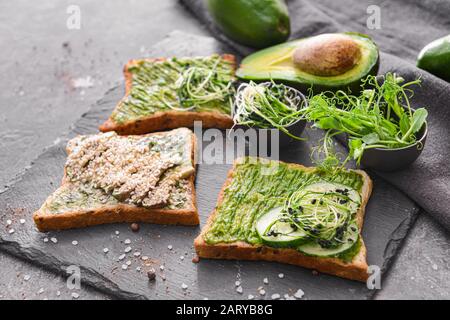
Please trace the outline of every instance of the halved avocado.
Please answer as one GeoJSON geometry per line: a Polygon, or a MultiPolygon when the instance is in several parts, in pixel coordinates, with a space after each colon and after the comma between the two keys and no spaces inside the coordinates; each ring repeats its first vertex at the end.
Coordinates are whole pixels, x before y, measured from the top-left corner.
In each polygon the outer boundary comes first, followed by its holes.
{"type": "Polygon", "coordinates": [[[347,89],[358,90],[362,79],[370,74],[374,75],[378,72],[379,60],[378,46],[366,35],[354,33],[330,33],[297,40],[278,45],[254,53],[244,58],[236,74],[242,80],[265,81],[271,80],[283,82],[301,89],[307,89],[312,86],[315,92],[327,90],[347,89]]]}

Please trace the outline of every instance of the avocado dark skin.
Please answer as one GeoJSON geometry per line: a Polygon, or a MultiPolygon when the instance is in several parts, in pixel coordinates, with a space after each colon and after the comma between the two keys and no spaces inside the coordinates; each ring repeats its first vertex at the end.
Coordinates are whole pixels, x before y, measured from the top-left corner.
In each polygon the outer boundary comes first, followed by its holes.
{"type": "Polygon", "coordinates": [[[417,67],[427,71],[444,80],[450,83],[450,34],[448,36],[438,39],[432,42],[423,48],[418,57],[417,63],[417,67]]]}
{"type": "Polygon", "coordinates": [[[216,23],[227,37],[243,45],[258,49],[281,43],[287,40],[290,34],[290,21],[287,7],[284,0],[207,0],[208,8],[213,18],[216,23]]]}
{"type": "Polygon", "coordinates": [[[360,91],[361,80],[368,76],[377,74],[379,65],[379,55],[378,48],[372,40],[365,35],[353,33],[332,33],[296,40],[261,50],[246,57],[242,62],[236,74],[239,78],[247,81],[251,80],[256,82],[273,81],[284,83],[304,91],[312,88],[314,93],[330,90],[350,90],[354,93],[360,91]]]}

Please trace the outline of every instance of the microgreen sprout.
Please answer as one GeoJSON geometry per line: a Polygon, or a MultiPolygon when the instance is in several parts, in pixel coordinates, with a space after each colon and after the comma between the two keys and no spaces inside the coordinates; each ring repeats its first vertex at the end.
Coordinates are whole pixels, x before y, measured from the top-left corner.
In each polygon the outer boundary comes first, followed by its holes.
{"type": "Polygon", "coordinates": [[[289,136],[298,140],[305,140],[290,133],[287,128],[301,119],[301,109],[306,102],[306,98],[296,89],[281,84],[277,84],[273,82],[266,82],[258,84],[253,82],[242,83],[237,90],[233,120],[236,125],[243,125],[265,129],[277,129],[283,132],[289,136]]]}
{"type": "Polygon", "coordinates": [[[212,66],[208,67],[198,66],[190,66],[184,70],[176,82],[177,92],[178,98],[182,108],[179,108],[169,105],[172,109],[185,111],[195,109],[197,106],[214,101],[224,102],[228,100],[231,108],[232,104],[232,98],[234,91],[233,83],[228,78],[228,76],[222,75],[218,67],[221,58],[219,56],[212,66]]]}
{"type": "Polygon", "coordinates": [[[369,76],[363,81],[361,93],[357,96],[349,94],[341,90],[334,92],[323,92],[310,98],[308,106],[302,109],[303,115],[307,120],[314,122],[314,126],[327,131],[322,145],[318,147],[325,155],[325,162],[334,161],[338,158],[331,152],[332,144],[330,137],[342,133],[348,134],[349,139],[348,144],[350,152],[343,165],[348,161],[350,157],[359,163],[365,150],[372,148],[392,149],[405,147],[415,144],[418,138],[417,134],[423,126],[428,114],[425,108],[412,109],[409,101],[413,94],[410,86],[420,84],[420,79],[408,82],[394,73],[388,73],[381,77],[369,76]]]}
{"type": "Polygon", "coordinates": [[[291,223],[305,232],[309,237],[321,240],[325,246],[339,245],[346,228],[360,204],[350,197],[347,189],[342,190],[337,188],[335,191],[320,192],[311,190],[299,189],[292,194],[286,202],[283,210],[287,213],[282,218],[288,219],[291,223]]]}

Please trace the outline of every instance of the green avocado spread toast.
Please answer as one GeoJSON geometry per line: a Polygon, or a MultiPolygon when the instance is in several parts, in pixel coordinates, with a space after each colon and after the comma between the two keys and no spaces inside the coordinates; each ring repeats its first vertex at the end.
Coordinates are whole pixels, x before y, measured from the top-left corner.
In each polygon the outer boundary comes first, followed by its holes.
{"type": "Polygon", "coordinates": [[[195,200],[194,185],[195,165],[194,167],[195,136],[189,129],[181,128],[170,131],[137,136],[120,136],[113,132],[77,137],[69,141],[67,146],[68,158],[65,165],[65,172],[61,186],[51,195],[34,215],[34,220],[39,230],[65,229],[114,222],[142,222],[195,225],[199,223],[195,200]]]}
{"type": "Polygon", "coordinates": [[[192,127],[195,121],[202,121],[204,127],[230,128],[233,123],[231,117],[231,107],[234,90],[233,83],[235,79],[235,56],[214,54],[206,57],[154,59],[131,60],[124,68],[126,83],[126,95],[118,104],[107,121],[100,128],[101,132],[115,131],[121,134],[139,134],[180,127],[192,127]]]}
{"type": "Polygon", "coordinates": [[[219,196],[218,203],[201,234],[195,241],[195,247],[199,257],[224,259],[265,260],[282,262],[302,266],[346,278],[363,281],[367,278],[366,250],[361,235],[365,206],[370,196],[372,183],[368,175],[362,171],[338,169],[333,172],[324,172],[317,168],[255,158],[242,158],[237,160],[231,170],[219,196]]]}

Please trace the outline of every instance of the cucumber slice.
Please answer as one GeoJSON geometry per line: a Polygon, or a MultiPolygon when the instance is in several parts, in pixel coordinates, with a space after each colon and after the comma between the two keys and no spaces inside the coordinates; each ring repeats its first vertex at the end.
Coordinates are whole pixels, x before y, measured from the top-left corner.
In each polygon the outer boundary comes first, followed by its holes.
{"type": "MultiPolygon", "coordinates": [[[[305,194],[309,191],[313,192],[328,193],[332,192],[336,192],[336,190],[341,191],[339,192],[345,191],[347,196],[352,200],[349,204],[351,210],[356,212],[360,205],[361,201],[361,197],[359,193],[355,190],[347,186],[341,184],[324,181],[320,181],[306,186],[303,190],[305,194]]],[[[303,201],[310,201],[307,196],[303,201]]],[[[314,195],[310,195],[310,197],[314,197],[314,195]]]]}
{"type": "Polygon", "coordinates": [[[356,223],[350,223],[343,238],[343,244],[337,247],[333,248],[324,248],[319,244],[315,241],[306,243],[299,246],[297,250],[308,255],[322,257],[333,257],[343,253],[351,248],[357,241],[359,237],[359,231],[356,223]]]}
{"type": "Polygon", "coordinates": [[[279,221],[279,219],[283,217],[282,207],[276,207],[260,217],[256,223],[256,231],[264,243],[273,247],[296,247],[302,243],[307,239],[307,235],[302,230],[292,227],[290,223],[279,221]]]}

